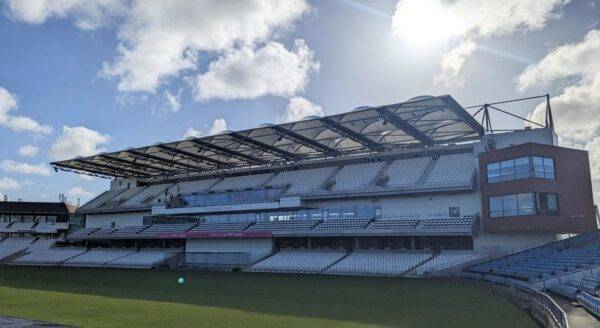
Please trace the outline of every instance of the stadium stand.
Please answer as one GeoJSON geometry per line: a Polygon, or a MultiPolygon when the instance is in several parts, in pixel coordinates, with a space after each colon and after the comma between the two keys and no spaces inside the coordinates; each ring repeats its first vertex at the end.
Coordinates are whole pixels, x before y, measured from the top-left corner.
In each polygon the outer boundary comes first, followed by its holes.
{"type": "Polygon", "coordinates": [[[122,206],[138,206],[144,203],[149,202],[153,200],[161,194],[164,194],[165,190],[170,186],[163,184],[159,184],[157,185],[152,185],[145,188],[141,191],[132,197],[123,202],[122,206]]]}
{"type": "Polygon", "coordinates": [[[341,219],[328,219],[317,225],[314,229],[319,230],[345,230],[364,229],[371,222],[372,218],[343,218],[341,219]]]}
{"type": "Polygon", "coordinates": [[[373,275],[400,276],[424,262],[432,258],[433,254],[429,252],[410,252],[386,250],[356,250],[346,257],[326,270],[327,273],[361,275],[373,275]]]}
{"type": "Polygon", "coordinates": [[[403,187],[415,185],[419,180],[428,166],[431,160],[431,157],[421,157],[417,158],[403,159],[393,161],[387,169],[385,174],[389,179],[387,183],[387,187],[403,187]]]}
{"type": "Polygon", "coordinates": [[[326,167],[320,168],[290,171],[283,171],[278,173],[270,180],[265,185],[273,187],[282,186],[290,186],[286,193],[291,194],[304,194],[322,190],[325,182],[335,171],[338,167],[326,167]]]}
{"type": "Polygon", "coordinates": [[[183,223],[181,224],[154,224],[138,232],[138,236],[149,236],[154,237],[159,234],[164,233],[180,233],[188,231],[199,223],[183,223]]]}
{"type": "Polygon", "coordinates": [[[475,159],[471,153],[462,153],[458,154],[444,155],[439,157],[433,167],[425,183],[431,185],[463,184],[470,184],[476,168],[475,159]],[[452,172],[452,175],[447,173],[452,172]]]}
{"type": "Polygon", "coordinates": [[[155,267],[176,255],[176,252],[182,251],[176,249],[166,250],[143,249],[137,252],[115,259],[106,263],[104,266],[118,268],[123,268],[146,269],[155,267]]]}
{"type": "Polygon", "coordinates": [[[218,191],[237,190],[251,188],[257,188],[265,184],[266,181],[273,176],[273,173],[268,173],[264,174],[255,174],[243,175],[239,176],[227,177],[217,183],[211,187],[211,191],[218,191]]]}
{"type": "Polygon", "coordinates": [[[179,194],[184,195],[195,193],[203,193],[207,191],[210,187],[216,183],[220,179],[204,179],[206,180],[201,180],[180,182],[175,185],[168,188],[167,193],[169,195],[175,195],[179,194]]]}
{"type": "Polygon", "coordinates": [[[593,296],[585,292],[582,292],[577,295],[577,299],[579,302],[581,304],[592,313],[597,316],[600,316],[600,298],[596,297],[593,296]]]}
{"type": "Polygon", "coordinates": [[[132,254],[136,253],[136,250],[132,249],[103,249],[99,248],[97,249],[93,249],[78,256],[69,259],[64,262],[63,265],[72,266],[83,266],[87,267],[98,266],[103,266],[107,263],[132,254]]]}
{"type": "Polygon", "coordinates": [[[309,230],[313,228],[317,224],[321,221],[319,220],[290,220],[286,221],[260,221],[250,226],[247,230],[252,231],[281,231],[304,230],[309,230]]]}
{"type": "Polygon", "coordinates": [[[244,230],[253,223],[251,222],[231,222],[227,223],[202,223],[192,229],[191,231],[208,232],[219,232],[217,231],[226,232],[240,232],[244,230]]]}
{"type": "Polygon", "coordinates": [[[296,273],[316,273],[321,271],[340,259],[346,254],[346,250],[325,250],[313,249],[307,250],[283,249],[267,258],[253,265],[249,271],[273,272],[296,273]]]}
{"type": "Polygon", "coordinates": [[[48,249],[39,248],[35,248],[20,257],[13,260],[10,264],[25,265],[43,265],[54,266],[86,252],[85,248],[67,247],[63,248],[57,247],[46,248],[48,249]]]}
{"type": "Polygon", "coordinates": [[[430,260],[424,263],[416,268],[415,273],[418,276],[422,276],[429,272],[441,270],[449,268],[453,266],[461,265],[463,263],[479,259],[487,256],[484,254],[469,250],[443,250],[438,254],[437,254],[430,260]]]}
{"type": "Polygon", "coordinates": [[[333,191],[338,191],[356,189],[364,188],[371,185],[385,164],[384,162],[372,162],[374,163],[353,164],[344,166],[334,175],[335,183],[333,186],[333,191]]]}

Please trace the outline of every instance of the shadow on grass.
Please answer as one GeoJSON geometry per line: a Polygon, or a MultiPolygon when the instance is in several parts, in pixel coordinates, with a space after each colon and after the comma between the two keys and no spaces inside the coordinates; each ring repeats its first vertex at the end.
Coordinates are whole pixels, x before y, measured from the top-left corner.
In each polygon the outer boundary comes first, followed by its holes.
{"type": "Polygon", "coordinates": [[[433,280],[390,278],[352,277],[317,275],[291,275],[244,273],[210,273],[187,271],[180,272],[172,270],[156,271],[75,268],[1,266],[0,271],[0,286],[47,291],[52,291],[130,299],[168,302],[233,309],[259,313],[330,319],[351,322],[392,326],[428,327],[432,326],[489,327],[518,326],[530,320],[519,308],[496,296],[479,289],[463,286],[448,280],[438,279],[433,280]],[[182,276],[186,281],[180,285],[177,280],[182,276]]]}

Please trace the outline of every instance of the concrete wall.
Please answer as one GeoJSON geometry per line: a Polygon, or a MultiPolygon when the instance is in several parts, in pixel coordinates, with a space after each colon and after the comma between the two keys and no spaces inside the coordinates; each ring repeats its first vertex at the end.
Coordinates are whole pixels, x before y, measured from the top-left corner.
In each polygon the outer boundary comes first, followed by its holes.
{"type": "Polygon", "coordinates": [[[526,246],[539,245],[558,240],[556,233],[550,232],[503,232],[501,233],[483,233],[475,237],[473,245],[476,251],[491,252],[512,250],[526,246]]]}
{"type": "Polygon", "coordinates": [[[186,252],[250,252],[252,260],[270,253],[273,249],[273,243],[271,238],[240,238],[236,239],[232,238],[226,239],[188,239],[186,242],[186,252]]]}
{"type": "Polygon", "coordinates": [[[144,216],[150,215],[150,212],[134,212],[132,213],[126,213],[104,214],[90,214],[86,215],[86,220],[85,227],[111,227],[111,222],[115,222],[116,226],[131,226],[142,225],[144,216]]]}

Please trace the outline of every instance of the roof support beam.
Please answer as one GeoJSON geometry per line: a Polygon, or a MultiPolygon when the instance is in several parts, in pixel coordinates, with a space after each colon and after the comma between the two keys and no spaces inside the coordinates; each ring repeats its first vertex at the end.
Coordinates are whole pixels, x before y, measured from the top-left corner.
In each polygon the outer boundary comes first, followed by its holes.
{"type": "Polygon", "coordinates": [[[434,140],[422,132],[414,126],[410,124],[386,108],[382,107],[377,107],[379,108],[375,108],[383,118],[396,127],[425,145],[430,146],[434,145],[434,140]]]}
{"type": "Polygon", "coordinates": [[[164,158],[151,154],[146,154],[146,153],[134,150],[127,150],[127,152],[131,154],[135,157],[141,157],[147,160],[149,160],[158,164],[165,165],[172,167],[177,167],[181,169],[187,170],[200,171],[200,169],[196,166],[164,158]]]}
{"type": "Polygon", "coordinates": [[[383,150],[383,146],[376,142],[342,125],[328,117],[324,117],[319,120],[325,125],[325,126],[331,130],[348,138],[362,145],[371,150],[375,151],[379,151],[383,150]]]}
{"type": "Polygon", "coordinates": [[[331,156],[339,156],[340,152],[334,149],[294,132],[277,125],[270,126],[279,136],[284,137],[293,141],[299,143],[303,145],[319,151],[326,155],[331,156]]]}
{"type": "Polygon", "coordinates": [[[149,170],[155,173],[162,174],[169,174],[171,170],[169,170],[151,165],[129,161],[124,159],[112,156],[106,154],[98,155],[110,162],[125,165],[129,168],[137,169],[142,168],[149,170]]]}
{"type": "MultiPolygon", "coordinates": [[[[114,174],[114,172],[124,172],[130,174],[132,174],[138,177],[145,177],[149,176],[147,172],[140,171],[138,170],[130,169],[109,165],[102,163],[97,163],[90,161],[82,159],[76,159],[73,161],[79,162],[85,165],[88,165],[103,169],[103,170],[107,170],[114,174]]],[[[125,175],[121,173],[118,173],[123,177],[125,177],[125,175]]]]}
{"type": "Polygon", "coordinates": [[[204,164],[216,166],[216,167],[221,166],[229,167],[230,165],[229,163],[215,159],[205,156],[200,155],[179,149],[171,146],[165,145],[156,145],[157,148],[159,148],[165,152],[174,156],[179,156],[194,160],[195,161],[204,163],[204,164]]]}
{"type": "Polygon", "coordinates": [[[192,142],[194,145],[203,150],[207,150],[224,156],[235,158],[242,161],[246,162],[249,164],[264,164],[265,161],[256,157],[232,150],[225,147],[220,146],[212,144],[208,142],[198,139],[191,139],[190,142],[192,142]]]}
{"type": "Polygon", "coordinates": [[[230,132],[229,136],[242,143],[261,151],[267,152],[289,160],[297,160],[301,159],[301,156],[282,150],[274,146],[269,145],[259,141],[244,136],[236,132],[230,132]]]}
{"type": "Polygon", "coordinates": [[[52,163],[54,169],[57,171],[59,170],[69,172],[74,172],[80,174],[84,174],[98,176],[105,178],[106,177],[112,177],[125,178],[127,177],[123,174],[116,171],[110,170],[94,169],[87,167],[76,168],[72,166],[58,163],[52,163]]]}

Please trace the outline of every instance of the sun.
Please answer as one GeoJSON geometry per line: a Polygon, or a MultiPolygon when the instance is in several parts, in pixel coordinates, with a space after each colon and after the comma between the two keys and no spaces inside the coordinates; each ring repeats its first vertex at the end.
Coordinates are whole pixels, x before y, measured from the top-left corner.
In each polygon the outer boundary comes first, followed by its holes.
{"type": "Polygon", "coordinates": [[[457,36],[464,33],[464,25],[461,19],[454,14],[447,5],[438,0],[405,0],[399,2],[392,20],[393,33],[413,44],[433,44],[443,42],[453,36],[457,36]]]}

